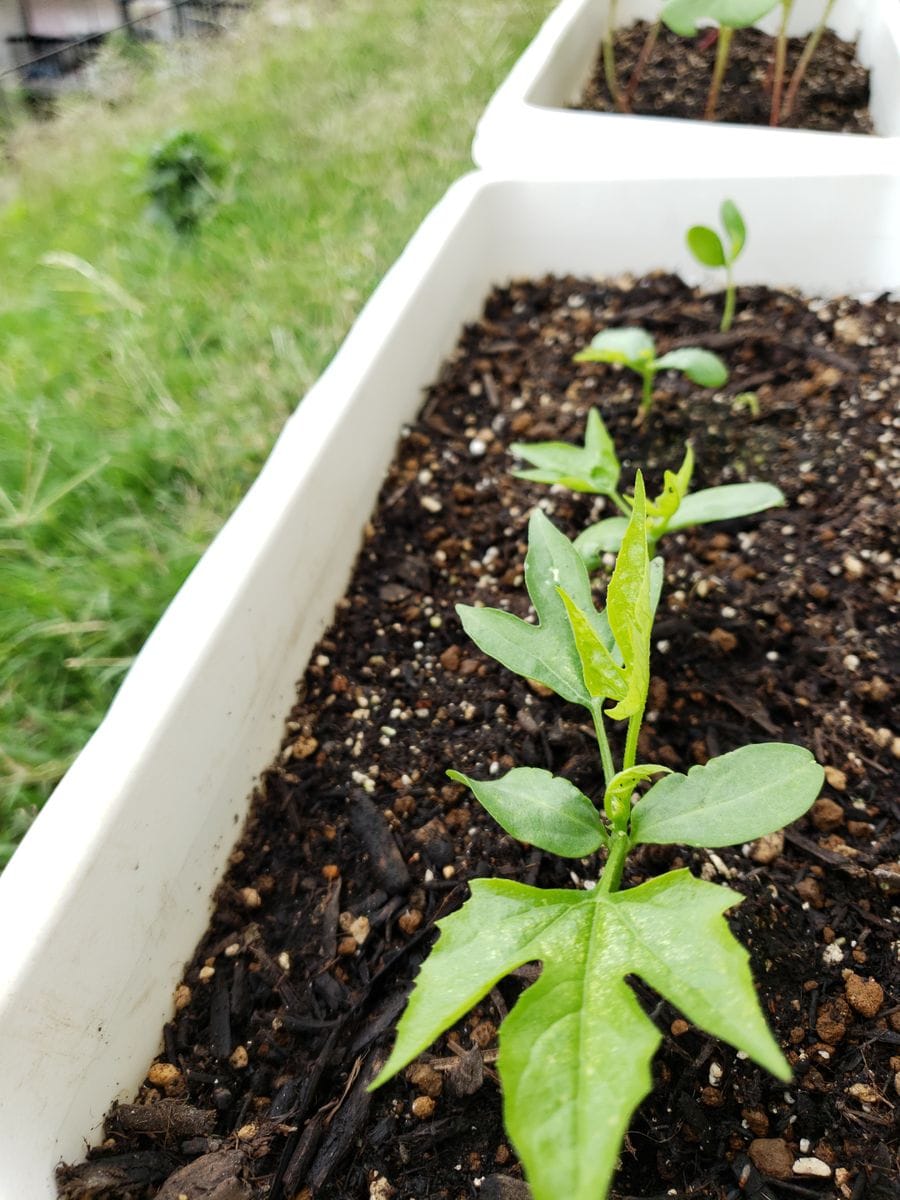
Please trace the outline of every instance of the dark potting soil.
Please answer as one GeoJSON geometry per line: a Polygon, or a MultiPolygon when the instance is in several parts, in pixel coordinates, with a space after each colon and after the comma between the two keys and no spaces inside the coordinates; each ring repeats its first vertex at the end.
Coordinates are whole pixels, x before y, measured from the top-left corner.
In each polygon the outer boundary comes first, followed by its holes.
{"type": "Polygon", "coordinates": [[[629,860],[625,887],[681,864],[746,896],[730,921],[751,955],[762,1002],[797,1074],[788,1088],[687,1023],[636,979],[637,994],[666,1037],[654,1067],[656,1088],[632,1120],[615,1183],[615,1197],[896,1199],[900,1031],[897,953],[900,739],[890,717],[897,670],[896,506],[900,304],[811,301],[762,289],[742,289],[734,331],[717,333],[721,298],[702,296],[668,275],[607,283],[572,278],[516,283],[493,293],[428,392],[419,420],[403,434],[346,594],[302,681],[279,758],[265,774],[205,938],[183,976],[161,1052],[135,1102],[109,1114],[106,1141],[83,1165],[59,1169],[60,1194],[70,1200],[173,1200],[213,1195],[216,1200],[513,1200],[527,1194],[503,1128],[496,1068],[496,1027],[538,968],[525,968],[503,982],[405,1075],[370,1097],[365,1087],[386,1056],[409,986],[434,937],[434,922],[463,902],[470,877],[494,875],[546,886],[581,887],[599,874],[600,861],[562,862],[507,837],[444,771],[450,766],[480,777],[521,764],[550,768],[598,797],[600,783],[592,732],[583,713],[498,667],[465,639],[452,606],[476,600],[527,612],[522,573],[528,511],[539,503],[571,537],[604,511],[604,502],[515,480],[506,448],[512,440],[581,439],[589,409],[598,406],[617,444],[628,484],[640,465],[654,487],[692,439],[698,463],[695,487],[756,477],[781,484],[789,507],[665,539],[666,581],[654,636],[651,696],[640,756],[681,770],[752,741],[785,740],[811,747],[827,769],[827,785],[812,814],[763,844],[718,851],[644,847],[629,860]],[[603,326],[641,323],[663,350],[698,343],[726,356],[733,377],[718,395],[663,375],[650,419],[636,423],[636,378],[616,368],[572,363],[572,356],[603,326]],[[759,400],[755,416],[739,396],[752,389],[759,400]]]}
{"type": "MultiPolygon", "coordinates": [[[[872,134],[873,127],[869,112],[869,73],[856,59],[856,47],[826,30],[797,93],[797,101],[791,117],[780,122],[783,127],[822,131],[872,134]]],[[[634,114],[703,119],[716,53],[716,30],[704,31],[695,39],[680,38],[664,25],[634,93],[630,108],[634,114]]],[[[768,125],[770,120],[771,94],[770,76],[775,39],[751,27],[734,32],[729,63],[717,106],[716,119],[721,122],[768,125]]],[[[645,21],[617,32],[615,40],[616,61],[620,86],[627,88],[650,27],[645,21]]],[[[616,110],[607,87],[599,51],[598,60],[577,107],[584,110],[608,112],[616,110]]],[[[785,91],[806,39],[788,39],[785,91]]]]}

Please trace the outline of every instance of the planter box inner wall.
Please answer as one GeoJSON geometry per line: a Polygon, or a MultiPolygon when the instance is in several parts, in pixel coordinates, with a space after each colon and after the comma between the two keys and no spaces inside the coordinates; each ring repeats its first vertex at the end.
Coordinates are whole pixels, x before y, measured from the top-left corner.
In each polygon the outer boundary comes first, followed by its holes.
{"type": "MultiPolygon", "coordinates": [[[[815,132],[658,117],[572,111],[566,107],[579,99],[593,69],[608,19],[608,0],[564,0],[549,17],[493,97],[478,126],[473,149],[474,162],[487,169],[563,170],[605,176],[668,173],[710,175],[746,169],[748,155],[753,155],[760,171],[817,174],[823,170],[896,169],[900,158],[900,140],[885,145],[885,139],[900,139],[900,7],[895,0],[838,0],[829,20],[829,28],[845,41],[858,41],[858,59],[871,73],[870,110],[878,136],[815,132]]],[[[661,8],[661,0],[619,0],[618,27],[655,20],[661,8]]],[[[790,36],[805,36],[815,27],[822,10],[822,0],[796,0],[789,27],[790,36]]],[[[779,17],[775,11],[757,25],[768,33],[777,32],[779,17]]]]}
{"type": "Polygon", "coordinates": [[[666,268],[698,283],[702,278],[683,246],[683,232],[691,223],[712,218],[722,196],[733,196],[746,215],[751,237],[737,270],[739,281],[798,287],[811,294],[875,294],[900,286],[899,178],[877,177],[852,179],[541,183],[468,178],[455,185],[432,213],[370,301],[335,360],[288,423],[260,477],[179,593],[143,650],[102,725],[50,801],[0,881],[3,977],[0,987],[0,1155],[3,1195],[51,1200],[55,1163],[80,1156],[85,1139],[98,1139],[103,1115],[114,1099],[131,1100],[159,1046],[161,1025],[170,1017],[172,991],[210,916],[210,897],[240,830],[254,781],[275,755],[298,680],[343,591],[401,425],[411,417],[464,322],[478,315],[490,286],[517,276],[563,273],[606,275],[666,268]]]}

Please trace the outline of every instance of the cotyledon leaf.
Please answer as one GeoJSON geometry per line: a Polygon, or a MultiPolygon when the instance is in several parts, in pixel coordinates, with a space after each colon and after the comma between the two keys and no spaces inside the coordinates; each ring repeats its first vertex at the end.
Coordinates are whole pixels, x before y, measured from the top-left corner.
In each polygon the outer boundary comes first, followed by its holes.
{"type": "Polygon", "coordinates": [[[697,35],[700,20],[711,19],[728,28],[742,28],[754,23],[774,8],[779,0],[668,0],[661,11],[661,18],[667,26],[680,36],[692,37],[697,35]]]}
{"type": "Polygon", "coordinates": [[[567,780],[541,768],[516,768],[496,780],[478,781],[454,770],[447,770],[448,777],[472,790],[476,798],[505,831],[520,840],[561,857],[582,858],[594,852],[608,840],[598,812],[588,797],[567,780]]]}
{"type": "Polygon", "coordinates": [[[563,698],[590,708],[591,700],[583,680],[580,661],[559,588],[563,589],[587,615],[595,634],[612,650],[614,641],[606,616],[594,610],[589,577],[584,562],[572,544],[537,508],[530,518],[528,551],[525,562],[525,585],[539,619],[539,625],[533,625],[509,613],[494,609],[457,605],[457,611],[467,633],[481,649],[513,672],[542,683],[563,698]]]}
{"type": "Polygon", "coordinates": [[[535,1200],[604,1200],[633,1110],[652,1087],[650,1063],[661,1036],[624,979],[637,974],[700,1027],[732,1044],[783,1080],[790,1078],[789,1068],[766,1025],[754,991],[746,950],[732,937],[722,914],[743,898],[728,889],[696,879],[682,869],[630,890],[613,894],[537,889],[509,881],[473,880],[471,899],[457,912],[439,923],[442,934],[420,973],[400,1025],[394,1052],[373,1087],[395,1075],[474,1005],[506,974],[532,960],[544,964],[540,979],[524,993],[501,1028],[499,1060],[506,1126],[523,1162],[535,1200]]]}
{"type": "Polygon", "coordinates": [[[793,822],[809,809],[820,792],[825,772],[807,749],[792,744],[765,743],[743,747],[690,769],[688,774],[670,774],[653,786],[634,809],[631,830],[633,844],[675,844],[714,848],[753,840],[793,822]]]}

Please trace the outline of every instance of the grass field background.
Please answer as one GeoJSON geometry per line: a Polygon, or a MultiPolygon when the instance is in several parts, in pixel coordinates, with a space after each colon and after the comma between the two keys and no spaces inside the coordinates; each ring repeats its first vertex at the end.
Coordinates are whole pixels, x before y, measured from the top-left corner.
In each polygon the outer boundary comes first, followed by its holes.
{"type": "Polygon", "coordinates": [[[110,49],[99,65],[100,97],[67,100],[58,118],[40,125],[20,119],[6,139],[6,160],[0,169],[0,573],[0,865],[7,860],[33,815],[102,717],[131,660],[194,562],[252,481],[289,412],[329,359],[363,302],[417,225],[452,180],[467,170],[473,127],[491,93],[551,7],[552,0],[311,0],[265,4],[215,42],[188,42],[148,58],[110,49]],[[214,134],[234,163],[224,205],[195,236],[183,237],[148,217],[141,184],[149,150],[174,127],[214,134]]]}

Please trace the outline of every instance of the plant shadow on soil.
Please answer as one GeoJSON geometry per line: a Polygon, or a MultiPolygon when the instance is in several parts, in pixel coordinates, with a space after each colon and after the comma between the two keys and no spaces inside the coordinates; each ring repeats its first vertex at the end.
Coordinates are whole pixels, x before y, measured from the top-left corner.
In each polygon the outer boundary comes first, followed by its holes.
{"type": "Polygon", "coordinates": [[[599,861],[561,862],[504,836],[466,792],[443,776],[449,766],[482,778],[492,767],[545,766],[599,796],[597,753],[584,714],[511,675],[467,644],[452,605],[475,600],[527,612],[521,577],[528,513],[537,502],[570,537],[603,512],[603,502],[515,480],[505,448],[512,440],[581,439],[588,410],[597,405],[615,440],[628,485],[639,465],[655,486],[691,438],[698,462],[695,488],[756,477],[781,485],[789,507],[666,539],[666,584],[654,634],[650,704],[639,756],[680,770],[751,741],[784,740],[809,746],[828,769],[828,784],[813,813],[790,828],[772,856],[739,846],[718,853],[645,847],[628,861],[625,887],[681,864],[746,896],[731,924],[749,950],[764,1007],[797,1075],[788,1089],[692,1027],[635,980],[639,995],[665,1035],[654,1069],[657,1087],[633,1118],[612,1196],[780,1197],[794,1195],[889,1200],[897,1179],[896,1092],[900,1031],[895,940],[899,741],[890,729],[897,581],[890,479],[897,474],[896,361],[900,306],[885,300],[816,302],[759,288],[741,289],[735,329],[717,333],[720,298],[700,295],[669,275],[638,280],[543,279],[496,289],[430,388],[418,421],[403,433],[345,599],[302,680],[280,756],[265,775],[204,940],[186,971],[160,1056],[134,1105],[109,1115],[106,1144],[84,1165],[60,1169],[61,1196],[84,1198],[98,1172],[123,1172],[101,1195],[112,1200],[190,1194],[184,1173],[224,1164],[240,1195],[274,1200],[506,1196],[521,1174],[503,1130],[496,1073],[496,1028],[535,969],[506,980],[421,1060],[427,1067],[369,1096],[364,1087],[388,1051],[394,1025],[438,919],[464,900],[468,878],[491,875],[547,886],[580,886],[598,875],[599,861]],[[733,371],[727,388],[714,396],[675,376],[660,377],[650,419],[638,425],[634,378],[605,366],[574,366],[572,355],[609,324],[642,324],[663,350],[694,343],[722,353],[733,371]],[[783,1139],[792,1158],[817,1157],[833,1176],[766,1180],[747,1157],[752,1140],[783,1139]],[[853,978],[879,983],[884,999],[874,1012],[852,1003],[853,978]],[[759,397],[758,417],[734,406],[735,395],[753,389],[759,397]]]}

